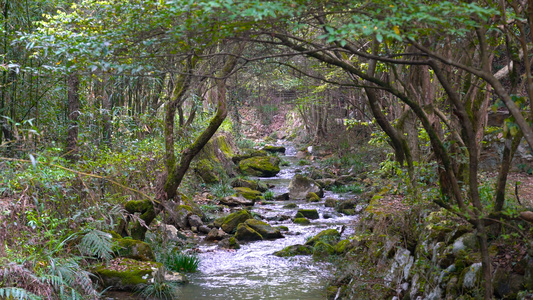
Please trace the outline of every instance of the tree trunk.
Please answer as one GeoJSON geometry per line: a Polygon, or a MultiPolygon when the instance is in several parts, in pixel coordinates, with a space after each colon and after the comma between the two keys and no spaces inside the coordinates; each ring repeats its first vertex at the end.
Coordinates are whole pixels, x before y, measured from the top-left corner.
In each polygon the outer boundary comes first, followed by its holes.
{"type": "Polygon", "coordinates": [[[79,109],[80,109],[79,88],[80,83],[79,78],[77,74],[70,74],[68,78],[68,114],[69,124],[67,133],[66,148],[66,158],[72,162],[76,162],[78,158],[78,149],[77,144],[79,127],[78,126],[78,118],[80,114],[79,109]]]}

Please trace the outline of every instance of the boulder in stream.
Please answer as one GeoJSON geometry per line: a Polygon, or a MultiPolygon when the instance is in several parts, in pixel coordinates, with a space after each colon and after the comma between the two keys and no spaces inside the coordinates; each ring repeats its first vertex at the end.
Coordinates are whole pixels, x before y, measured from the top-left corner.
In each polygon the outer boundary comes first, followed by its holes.
{"type": "Polygon", "coordinates": [[[236,178],[231,182],[231,186],[235,188],[240,187],[244,187],[259,191],[260,192],[265,192],[268,190],[268,186],[265,184],[257,180],[249,180],[241,178],[236,178]]]}
{"type": "Polygon", "coordinates": [[[324,202],[325,207],[336,207],[337,203],[337,199],[329,197],[325,199],[325,204],[324,202]]]}
{"type": "Polygon", "coordinates": [[[312,192],[308,192],[305,197],[308,202],[319,202],[320,200],[320,198],[316,193],[312,192]]]}
{"type": "Polygon", "coordinates": [[[310,192],[316,193],[319,197],[323,197],[324,193],[322,189],[317,182],[310,178],[302,175],[298,174],[294,176],[289,185],[289,195],[291,199],[305,199],[307,194],[310,192]]]}
{"type": "Polygon", "coordinates": [[[309,255],[313,254],[313,247],[307,245],[303,245],[297,244],[298,245],[293,245],[286,247],[283,249],[279,251],[273,253],[273,255],[280,257],[290,257],[298,255],[309,255]]]}
{"type": "Polygon", "coordinates": [[[319,214],[317,210],[315,209],[299,209],[297,212],[296,217],[304,217],[310,219],[319,219],[319,214]]]}
{"type": "Polygon", "coordinates": [[[258,232],[249,226],[245,223],[242,223],[237,226],[236,234],[235,232],[235,238],[240,241],[250,241],[263,240],[263,236],[258,232]]]}
{"type": "Polygon", "coordinates": [[[253,157],[257,157],[268,156],[268,152],[261,150],[257,151],[253,151],[238,155],[236,155],[232,157],[232,161],[236,164],[238,164],[243,160],[248,159],[253,157]]]}
{"type": "Polygon", "coordinates": [[[295,218],[293,221],[293,223],[303,225],[309,225],[311,222],[307,218],[303,217],[299,218],[295,218]]]}
{"type": "Polygon", "coordinates": [[[219,200],[220,203],[229,206],[253,206],[255,201],[247,199],[241,195],[234,195],[232,196],[227,196],[219,200]]]}
{"type": "Polygon", "coordinates": [[[329,229],[322,231],[318,234],[310,239],[305,243],[305,245],[314,246],[318,241],[323,242],[331,245],[335,245],[337,244],[339,239],[340,239],[340,233],[335,229],[329,229]]]}
{"type": "Polygon", "coordinates": [[[280,171],[279,165],[280,161],[279,157],[271,156],[262,156],[260,157],[254,157],[243,160],[239,163],[239,168],[242,173],[246,175],[265,177],[272,177],[277,175],[280,171]]]}
{"type": "Polygon", "coordinates": [[[260,191],[254,190],[250,188],[246,187],[235,187],[234,190],[238,193],[236,194],[240,195],[245,198],[252,201],[256,200],[260,200],[262,198],[262,194],[260,191]]]}
{"type": "Polygon", "coordinates": [[[221,240],[227,237],[228,236],[224,231],[219,229],[214,228],[210,230],[210,231],[205,238],[205,241],[214,241],[221,240]]]}
{"type": "Polygon", "coordinates": [[[221,229],[227,233],[231,234],[235,232],[239,224],[243,223],[247,220],[253,218],[249,211],[243,209],[237,212],[230,214],[224,218],[224,221],[222,222],[221,229]]]}
{"type": "Polygon", "coordinates": [[[281,233],[279,228],[275,228],[264,222],[257,220],[253,219],[250,219],[246,220],[244,224],[245,224],[256,231],[257,232],[265,239],[273,239],[282,238],[283,236],[281,233]]]}
{"type": "Polygon", "coordinates": [[[262,150],[272,153],[280,153],[284,154],[286,150],[286,148],[282,146],[267,145],[265,146],[264,146],[262,150]]]}
{"type": "Polygon", "coordinates": [[[150,246],[146,243],[138,240],[127,238],[120,238],[115,240],[116,245],[114,249],[113,249],[116,254],[116,256],[125,258],[134,259],[140,261],[155,261],[155,256],[150,246]]]}

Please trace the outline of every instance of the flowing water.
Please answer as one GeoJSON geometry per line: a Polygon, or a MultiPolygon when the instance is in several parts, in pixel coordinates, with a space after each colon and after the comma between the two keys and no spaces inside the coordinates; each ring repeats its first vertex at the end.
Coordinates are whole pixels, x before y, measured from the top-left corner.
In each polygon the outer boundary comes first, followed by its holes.
{"type": "MultiPolygon", "coordinates": [[[[326,299],[325,288],[327,280],[333,274],[332,266],[325,262],[317,262],[310,256],[297,256],[289,258],[277,257],[271,254],[290,245],[305,243],[307,239],[326,229],[333,228],[339,229],[343,226],[355,221],[358,217],[350,216],[345,216],[325,207],[323,201],[316,203],[308,203],[304,201],[277,201],[272,204],[256,204],[251,210],[260,215],[273,226],[283,225],[288,227],[289,231],[284,233],[285,237],[280,239],[243,243],[239,250],[218,250],[216,244],[205,244],[200,247],[199,257],[201,261],[198,272],[188,275],[190,283],[182,287],[182,299],[303,299],[326,299]],[[315,208],[319,211],[320,219],[312,220],[310,225],[301,225],[293,224],[290,220],[278,221],[281,216],[293,217],[299,208],[315,208]],[[283,208],[286,203],[297,203],[298,208],[292,209],[283,208]]],[[[304,167],[296,166],[298,161],[293,148],[289,148],[282,158],[290,163],[276,177],[259,179],[270,185],[275,185],[273,190],[276,195],[288,192],[288,186],[291,178],[304,167]]],[[[337,195],[327,191],[326,197],[332,197],[341,199],[345,197],[353,197],[353,195],[337,195]]],[[[350,234],[351,226],[347,226],[344,234],[350,234]]]]}

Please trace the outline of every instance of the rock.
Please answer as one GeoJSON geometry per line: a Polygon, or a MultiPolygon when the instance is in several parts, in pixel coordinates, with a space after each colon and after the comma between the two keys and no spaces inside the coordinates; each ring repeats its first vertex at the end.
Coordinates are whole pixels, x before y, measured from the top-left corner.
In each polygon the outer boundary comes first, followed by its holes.
{"type": "Polygon", "coordinates": [[[289,185],[289,197],[292,199],[305,199],[306,195],[310,192],[316,193],[319,197],[323,197],[323,191],[318,184],[312,179],[307,177],[300,174],[294,176],[289,185]]]}
{"type": "Polygon", "coordinates": [[[325,219],[329,219],[334,217],[328,213],[323,213],[323,218],[325,219]]]}
{"type": "Polygon", "coordinates": [[[316,256],[325,256],[335,254],[335,247],[330,244],[323,241],[318,241],[314,244],[314,248],[313,255],[316,256]]]}
{"type": "Polygon", "coordinates": [[[336,180],[331,178],[322,178],[314,180],[319,184],[321,188],[328,190],[334,186],[336,185],[336,180]]]}
{"type": "Polygon", "coordinates": [[[279,228],[275,228],[264,222],[257,220],[253,219],[250,219],[246,220],[244,224],[245,224],[256,231],[257,232],[265,239],[274,239],[281,238],[283,237],[281,233],[279,228]]]}
{"type": "Polygon", "coordinates": [[[301,214],[304,217],[310,219],[319,219],[319,215],[317,210],[315,209],[299,209],[297,212],[297,214],[301,214]]]}
{"type": "Polygon", "coordinates": [[[261,156],[259,157],[254,157],[243,160],[239,163],[239,168],[242,173],[246,175],[265,177],[272,177],[280,172],[279,164],[281,160],[277,157],[273,156],[261,156]]]}
{"type": "Polygon", "coordinates": [[[217,174],[218,172],[216,171],[214,166],[211,160],[205,159],[201,159],[203,160],[198,161],[195,167],[193,168],[194,170],[206,184],[211,184],[220,182],[220,180],[217,174]]]}
{"type": "Polygon", "coordinates": [[[251,158],[256,157],[268,156],[268,152],[264,151],[254,151],[252,152],[239,155],[236,155],[232,157],[232,161],[236,164],[238,164],[243,160],[251,158]]]}
{"type": "Polygon", "coordinates": [[[335,245],[334,249],[336,254],[341,254],[345,253],[354,247],[350,240],[341,240],[335,245]]]}
{"type": "Polygon", "coordinates": [[[528,222],[533,223],[533,212],[531,211],[522,211],[524,212],[520,212],[520,218],[528,222]]]}
{"type": "Polygon", "coordinates": [[[525,282],[524,277],[518,274],[509,272],[509,270],[505,270],[501,268],[498,268],[493,276],[493,285],[496,296],[497,295],[502,299],[511,299],[516,298],[518,292],[521,290],[524,283],[525,282]]]}
{"type": "Polygon", "coordinates": [[[463,270],[463,280],[462,282],[463,288],[470,290],[475,288],[479,286],[481,279],[481,268],[482,264],[480,263],[475,263],[463,270]]]}
{"type": "Polygon", "coordinates": [[[225,217],[220,217],[216,219],[213,222],[213,227],[216,228],[220,228],[222,225],[225,219],[225,217]]]}
{"type": "Polygon", "coordinates": [[[298,244],[296,245],[292,245],[285,248],[279,251],[273,253],[273,255],[280,257],[289,257],[299,255],[309,255],[313,254],[313,249],[311,246],[298,244]]]}
{"type": "Polygon", "coordinates": [[[187,237],[180,233],[179,232],[175,226],[166,224],[161,224],[159,227],[159,232],[166,237],[166,240],[168,240],[182,244],[183,244],[185,240],[187,237]]]}
{"type": "Polygon", "coordinates": [[[453,245],[453,253],[456,254],[460,251],[463,250],[467,252],[476,252],[479,248],[479,246],[477,238],[475,234],[471,232],[469,232],[456,239],[453,245]]]}
{"type": "Polygon", "coordinates": [[[254,205],[254,201],[245,198],[241,195],[237,195],[239,196],[227,196],[219,200],[220,203],[229,206],[252,206],[254,205]]]}
{"type": "Polygon", "coordinates": [[[188,216],[192,214],[186,207],[179,207],[175,210],[174,214],[169,214],[170,216],[170,220],[174,226],[181,229],[185,229],[189,227],[188,218],[188,216]]]}
{"type": "Polygon", "coordinates": [[[230,234],[234,233],[237,228],[238,225],[245,222],[246,220],[251,219],[253,218],[251,214],[246,210],[243,210],[230,214],[224,218],[224,220],[221,226],[221,229],[227,233],[231,233],[230,234]]]}
{"type": "Polygon", "coordinates": [[[236,237],[228,237],[219,242],[218,245],[220,248],[231,249],[239,249],[240,247],[240,246],[235,238],[236,237]]]}
{"type": "Polygon", "coordinates": [[[309,192],[308,194],[307,192],[305,199],[309,202],[318,202],[320,201],[320,197],[315,193],[313,192],[309,192]]]}
{"type": "Polygon", "coordinates": [[[196,202],[190,198],[181,193],[179,194],[181,201],[182,205],[179,206],[185,208],[188,210],[192,213],[199,216],[202,220],[206,220],[207,218],[204,212],[196,202]]]}
{"type": "Polygon", "coordinates": [[[298,206],[298,205],[294,203],[289,203],[285,205],[284,204],[283,208],[291,209],[299,207],[298,206]]]}
{"type": "Polygon", "coordinates": [[[343,200],[338,202],[336,208],[336,209],[338,212],[342,212],[342,210],[351,209],[355,209],[357,205],[357,200],[355,199],[346,199],[348,200],[343,200]]]}
{"type": "Polygon", "coordinates": [[[192,214],[188,216],[188,220],[189,224],[191,227],[195,227],[199,228],[200,226],[204,225],[202,221],[199,216],[192,214]]]}
{"type": "Polygon", "coordinates": [[[155,256],[150,246],[146,243],[138,240],[125,238],[115,239],[116,245],[113,249],[117,257],[121,257],[125,258],[134,259],[140,261],[155,261],[155,256]]]}
{"type": "Polygon", "coordinates": [[[293,221],[293,223],[303,225],[308,225],[312,222],[306,218],[302,218],[304,217],[300,218],[295,218],[293,221]]]}
{"type": "Polygon", "coordinates": [[[205,225],[202,225],[198,227],[198,231],[202,233],[207,234],[211,231],[211,227],[210,229],[209,227],[205,225]]]}
{"type": "Polygon", "coordinates": [[[282,146],[267,145],[265,146],[264,146],[262,150],[272,153],[280,153],[284,154],[286,150],[286,148],[282,146]]]}
{"type": "Polygon", "coordinates": [[[275,197],[274,196],[274,200],[279,201],[285,201],[290,199],[289,193],[284,193],[279,195],[275,197]]]}
{"type": "Polygon", "coordinates": [[[325,199],[325,204],[324,202],[325,207],[335,207],[337,204],[337,199],[329,197],[325,199]]]}
{"type": "Polygon", "coordinates": [[[147,226],[150,226],[151,222],[155,219],[156,215],[155,211],[154,206],[151,200],[131,200],[126,203],[124,207],[126,211],[131,214],[140,213],[140,217],[144,222],[143,226],[139,221],[136,221],[131,229],[131,237],[138,240],[143,241],[147,230],[147,226]]]}
{"type": "Polygon", "coordinates": [[[335,229],[328,229],[321,232],[306,242],[305,245],[314,246],[317,242],[321,241],[327,243],[331,245],[337,243],[340,237],[340,233],[335,229]]]}
{"type": "Polygon", "coordinates": [[[242,223],[238,225],[235,235],[235,238],[240,241],[250,241],[263,240],[263,236],[245,223],[242,223]]]}
{"type": "Polygon", "coordinates": [[[205,238],[205,241],[213,241],[222,240],[228,236],[224,231],[219,229],[214,228],[210,230],[208,234],[205,238]]]}
{"type": "Polygon", "coordinates": [[[98,265],[93,268],[93,273],[99,278],[104,289],[118,290],[131,291],[135,291],[149,283],[157,271],[163,267],[161,263],[150,261],[140,261],[128,258],[117,258],[105,263],[98,265]]]}
{"type": "Polygon", "coordinates": [[[254,201],[255,200],[260,200],[262,197],[262,193],[259,191],[251,189],[247,187],[237,187],[233,189],[236,191],[238,195],[240,195],[246,199],[254,201]]]}
{"type": "Polygon", "coordinates": [[[236,178],[231,182],[231,186],[235,188],[240,187],[245,187],[262,192],[266,192],[268,190],[268,186],[260,181],[248,180],[241,178],[236,178]]]}
{"type": "Polygon", "coordinates": [[[177,272],[167,271],[166,271],[164,275],[164,280],[167,282],[181,284],[189,283],[189,280],[182,274],[177,272]]]}

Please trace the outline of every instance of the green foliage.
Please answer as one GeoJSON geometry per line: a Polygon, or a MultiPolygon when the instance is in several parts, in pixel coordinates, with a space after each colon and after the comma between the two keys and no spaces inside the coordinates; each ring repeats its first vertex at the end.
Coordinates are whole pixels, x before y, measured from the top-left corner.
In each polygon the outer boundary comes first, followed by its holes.
{"type": "Polygon", "coordinates": [[[309,165],[312,163],[308,160],[304,159],[300,159],[297,163],[298,166],[304,166],[309,165]]]}
{"type": "Polygon", "coordinates": [[[157,280],[150,284],[145,285],[137,292],[142,296],[147,299],[156,299],[165,300],[180,299],[180,290],[179,286],[175,283],[157,280]]]}
{"type": "Polygon", "coordinates": [[[209,186],[210,193],[215,197],[217,198],[221,198],[235,194],[235,191],[232,186],[226,183],[216,183],[209,186]]]}
{"type": "Polygon", "coordinates": [[[335,185],[331,187],[331,191],[335,193],[352,193],[359,194],[363,192],[363,188],[360,185],[354,184],[350,185],[338,185],[340,186],[335,185]]]}
{"type": "Polygon", "coordinates": [[[82,237],[78,246],[82,254],[89,256],[95,256],[100,259],[109,260],[113,257],[113,243],[111,234],[98,230],[91,230],[86,233],[82,237]]]}
{"type": "Polygon", "coordinates": [[[199,266],[200,260],[197,255],[192,255],[181,253],[176,251],[172,251],[167,254],[163,259],[163,263],[167,269],[177,272],[196,272],[199,266]]]}
{"type": "Polygon", "coordinates": [[[267,191],[263,193],[263,198],[266,200],[272,200],[274,197],[274,192],[270,190],[267,191]]]}

